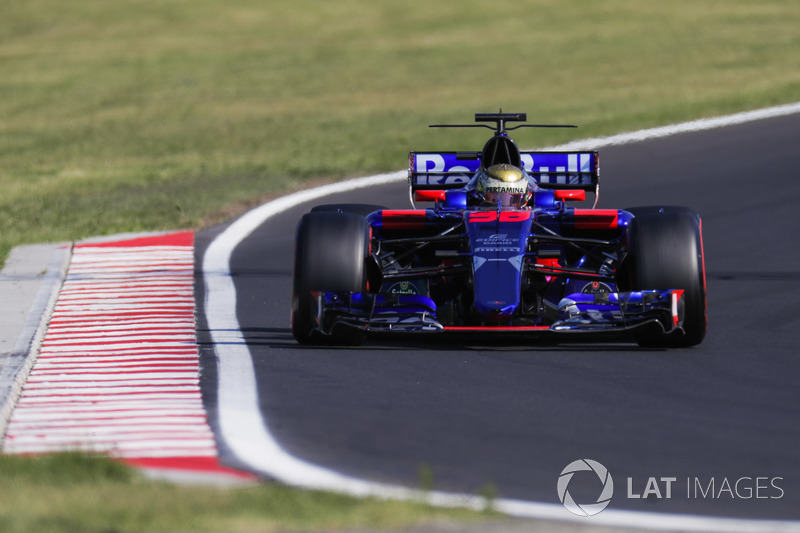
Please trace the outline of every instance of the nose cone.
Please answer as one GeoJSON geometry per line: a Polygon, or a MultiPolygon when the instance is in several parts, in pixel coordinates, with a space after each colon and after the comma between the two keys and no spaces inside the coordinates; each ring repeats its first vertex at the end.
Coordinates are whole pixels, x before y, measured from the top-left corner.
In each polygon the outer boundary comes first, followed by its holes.
{"type": "Polygon", "coordinates": [[[521,279],[528,238],[532,221],[531,213],[527,211],[482,211],[467,220],[467,230],[473,255],[473,285],[475,309],[489,322],[500,322],[509,320],[516,314],[521,300],[521,279]]]}
{"type": "MultiPolygon", "coordinates": [[[[520,303],[520,294],[521,268],[523,256],[519,251],[519,245],[515,245],[514,252],[503,252],[492,249],[481,252],[484,256],[475,256],[474,261],[474,284],[475,298],[474,302],[476,310],[488,320],[497,322],[510,319],[515,313],[520,303]],[[510,255],[515,253],[520,255],[510,255]]],[[[503,246],[497,246],[501,251],[503,246]]]]}
{"type": "Polygon", "coordinates": [[[476,307],[481,315],[485,317],[487,320],[500,322],[510,319],[514,314],[519,304],[497,301],[476,301],[476,307]]]}

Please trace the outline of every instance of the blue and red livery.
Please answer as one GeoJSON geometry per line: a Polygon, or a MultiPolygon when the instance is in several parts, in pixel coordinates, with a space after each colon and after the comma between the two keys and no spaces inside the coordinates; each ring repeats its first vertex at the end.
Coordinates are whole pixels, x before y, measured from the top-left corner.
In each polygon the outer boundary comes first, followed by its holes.
{"type": "Polygon", "coordinates": [[[370,333],[430,333],[525,334],[531,336],[592,334],[618,339],[624,334],[644,346],[691,346],[701,343],[707,329],[706,290],[700,216],[687,207],[657,206],[622,209],[595,209],[599,182],[598,152],[520,152],[507,132],[530,124],[507,127],[508,122],[525,122],[524,113],[476,114],[477,123],[463,127],[489,127],[495,132],[480,152],[412,152],[409,156],[409,192],[412,209],[392,209],[360,204],[322,205],[305,215],[298,225],[292,308],[292,332],[302,344],[359,343],[370,333]],[[475,186],[476,177],[495,165],[517,168],[530,185],[528,194],[517,204],[491,203],[475,186]],[[574,208],[568,202],[585,202],[587,192],[595,196],[594,208],[574,208]]]}

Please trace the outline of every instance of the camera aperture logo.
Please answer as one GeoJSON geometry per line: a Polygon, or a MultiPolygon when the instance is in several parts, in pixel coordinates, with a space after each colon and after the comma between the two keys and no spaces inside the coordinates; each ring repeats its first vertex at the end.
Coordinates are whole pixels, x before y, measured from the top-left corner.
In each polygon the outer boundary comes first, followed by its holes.
{"type": "MultiPolygon", "coordinates": [[[[688,500],[704,500],[710,502],[722,500],[768,500],[780,500],[786,495],[783,487],[784,477],[771,475],[750,475],[711,477],[687,476],[684,480],[674,476],[647,476],[645,481],[641,478],[627,477],[627,499],[636,501],[669,500],[675,498],[684,498],[688,500]]],[[[567,465],[559,475],[557,486],[558,497],[566,509],[573,514],[584,517],[596,516],[609,505],[614,494],[614,485],[612,477],[607,468],[599,462],[589,459],[579,459],[567,465]]]]}
{"type": "Polygon", "coordinates": [[[559,477],[557,487],[559,499],[568,511],[579,516],[588,517],[598,514],[608,506],[612,498],[614,487],[613,480],[607,469],[599,462],[589,459],[580,459],[571,463],[564,468],[559,477]],[[599,480],[602,485],[600,493],[595,502],[581,503],[576,502],[570,493],[569,486],[575,474],[581,472],[593,473],[599,480]]]}

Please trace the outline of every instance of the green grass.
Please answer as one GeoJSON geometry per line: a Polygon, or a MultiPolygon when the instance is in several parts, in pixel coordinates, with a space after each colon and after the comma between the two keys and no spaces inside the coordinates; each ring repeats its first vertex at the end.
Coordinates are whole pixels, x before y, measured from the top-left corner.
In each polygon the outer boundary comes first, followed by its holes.
{"type": "Polygon", "coordinates": [[[330,180],[403,168],[409,149],[478,147],[484,142],[484,132],[426,129],[431,122],[468,121],[476,111],[526,111],[534,121],[579,123],[581,130],[518,133],[520,144],[535,146],[800,100],[800,3],[793,0],[611,0],[597,3],[581,0],[408,1],[368,0],[265,2],[254,0],[120,0],[115,2],[39,0],[5,0],[0,25],[0,260],[16,244],[76,239],[115,232],[198,227],[222,221],[240,206],[317,179],[330,180]]]}
{"type": "Polygon", "coordinates": [[[145,481],[136,472],[120,463],[104,458],[72,453],[34,457],[0,456],[0,530],[5,533],[118,532],[217,532],[324,531],[348,529],[388,529],[446,520],[451,523],[497,519],[496,514],[434,508],[417,502],[385,501],[373,498],[361,499],[323,492],[305,491],[268,484],[235,488],[185,486],[145,481]]]}

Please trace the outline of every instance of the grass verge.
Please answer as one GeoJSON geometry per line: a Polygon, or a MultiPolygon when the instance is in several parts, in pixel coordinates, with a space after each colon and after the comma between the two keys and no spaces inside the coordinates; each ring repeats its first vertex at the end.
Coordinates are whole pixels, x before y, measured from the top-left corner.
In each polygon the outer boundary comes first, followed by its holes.
{"type": "Polygon", "coordinates": [[[441,509],[414,502],[388,501],[372,498],[360,499],[326,492],[306,491],[269,484],[231,488],[178,485],[144,480],[136,471],[117,461],[75,452],[34,457],[0,456],[0,530],[5,533],[128,532],[217,532],[324,531],[350,529],[390,529],[445,520],[453,522],[498,518],[490,512],[481,513],[458,509],[441,509]]]}

